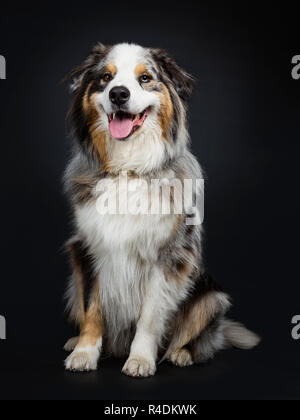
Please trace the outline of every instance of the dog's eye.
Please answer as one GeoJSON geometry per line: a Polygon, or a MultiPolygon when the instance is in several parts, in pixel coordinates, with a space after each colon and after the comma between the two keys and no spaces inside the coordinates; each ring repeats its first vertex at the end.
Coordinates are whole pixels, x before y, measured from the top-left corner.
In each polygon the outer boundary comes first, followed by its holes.
{"type": "Polygon", "coordinates": [[[102,76],[102,80],[108,83],[109,82],[113,79],[113,77],[110,73],[106,73],[102,76]]]}
{"type": "Polygon", "coordinates": [[[144,75],[142,75],[139,80],[140,80],[140,83],[148,83],[152,80],[151,76],[150,76],[146,74],[144,75]]]}

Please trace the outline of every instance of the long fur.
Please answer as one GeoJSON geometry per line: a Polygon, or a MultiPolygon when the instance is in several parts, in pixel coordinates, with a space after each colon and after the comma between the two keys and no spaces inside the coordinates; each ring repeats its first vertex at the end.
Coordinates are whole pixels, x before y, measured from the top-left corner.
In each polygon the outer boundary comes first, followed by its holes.
{"type": "MultiPolygon", "coordinates": [[[[181,214],[159,212],[152,215],[122,213],[100,215],[98,206],[105,190],[108,199],[118,199],[121,193],[120,178],[126,172],[130,182],[136,187],[128,193],[130,203],[145,203],[157,205],[151,194],[155,188],[151,181],[195,180],[203,179],[201,167],[190,151],[186,117],[188,100],[193,88],[193,78],[179,67],[164,50],[144,48],[131,44],[121,44],[114,47],[108,47],[98,44],[84,63],[71,72],[69,78],[73,95],[73,102],[69,114],[74,142],[72,158],[65,172],[65,189],[72,204],[74,219],[74,236],[68,243],[73,272],[67,294],[69,312],[81,329],[80,337],[69,342],[66,349],[75,349],[66,361],[66,368],[72,370],[95,370],[101,352],[128,357],[123,371],[130,376],[145,377],[155,374],[157,358],[163,357],[182,367],[212,358],[216,352],[230,345],[249,349],[258,343],[258,337],[238,324],[226,320],[225,316],[230,306],[230,299],[205,272],[202,260],[202,228],[200,223],[190,223],[191,220],[200,220],[201,209],[192,204],[200,202],[202,191],[196,187],[188,191],[193,198],[181,214]],[[141,127],[123,142],[112,137],[109,127],[112,113],[119,112],[110,97],[110,90],[121,85],[130,91],[130,98],[121,110],[135,116],[147,110],[147,117],[141,127]],[[150,190],[139,186],[140,181],[151,185],[150,190]],[[144,85],[142,77],[145,73],[149,80],[144,85]]],[[[170,201],[173,207],[179,204],[183,193],[175,182],[173,192],[162,190],[160,206],[170,201]]]]}

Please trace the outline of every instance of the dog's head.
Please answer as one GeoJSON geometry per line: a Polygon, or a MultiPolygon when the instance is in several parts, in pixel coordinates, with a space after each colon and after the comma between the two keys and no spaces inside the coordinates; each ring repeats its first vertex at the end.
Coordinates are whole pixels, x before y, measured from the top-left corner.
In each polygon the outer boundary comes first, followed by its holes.
{"type": "Polygon", "coordinates": [[[177,143],[185,144],[187,136],[185,128],[185,107],[192,91],[193,79],[185,72],[162,50],[145,48],[130,44],[120,44],[113,47],[108,47],[98,44],[84,63],[71,72],[70,77],[74,94],[74,99],[70,113],[78,140],[85,146],[92,146],[106,169],[154,169],[163,163],[164,159],[171,157],[179,147],[177,143]],[[141,164],[141,156],[143,152],[145,161],[141,164]]]}

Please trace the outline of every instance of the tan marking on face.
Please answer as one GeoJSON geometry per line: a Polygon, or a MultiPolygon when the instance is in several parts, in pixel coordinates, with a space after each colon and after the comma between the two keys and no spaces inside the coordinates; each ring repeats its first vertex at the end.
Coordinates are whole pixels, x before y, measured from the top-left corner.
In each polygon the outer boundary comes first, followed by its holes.
{"type": "Polygon", "coordinates": [[[82,104],[84,112],[87,114],[91,113],[90,112],[90,104],[89,100],[91,85],[92,87],[92,81],[88,86],[84,95],[82,104]]]}
{"type": "Polygon", "coordinates": [[[87,117],[87,123],[92,142],[96,150],[105,170],[107,170],[107,163],[108,157],[107,157],[106,134],[104,131],[100,130],[98,126],[98,122],[100,115],[100,110],[96,102],[97,93],[95,93],[90,96],[89,92],[92,85],[92,82],[88,87],[83,99],[83,109],[87,117]]]}
{"type": "Polygon", "coordinates": [[[108,160],[107,145],[106,140],[107,142],[107,137],[106,133],[98,128],[97,122],[94,122],[91,126],[89,131],[92,139],[93,144],[103,165],[103,168],[106,172],[108,169],[108,160]]]}
{"type": "MultiPolygon", "coordinates": [[[[135,73],[137,77],[138,78],[143,75],[147,75],[151,77],[152,78],[152,76],[150,72],[148,70],[146,64],[142,63],[141,63],[135,67],[135,73]]],[[[152,79],[152,80],[148,83],[144,83],[142,86],[144,90],[151,91],[152,91],[156,84],[156,81],[152,79]]]]}
{"type": "Polygon", "coordinates": [[[174,113],[174,109],[170,93],[168,89],[165,84],[161,83],[161,85],[162,91],[157,94],[159,97],[161,106],[160,108],[159,115],[158,115],[163,137],[166,141],[169,138],[168,134],[171,123],[174,113]]]}
{"type": "Polygon", "coordinates": [[[141,63],[137,65],[135,69],[135,73],[137,77],[138,77],[145,74],[149,74],[148,71],[146,64],[142,63],[141,63]]]}
{"type": "Polygon", "coordinates": [[[116,75],[117,71],[117,66],[116,68],[115,64],[111,63],[108,63],[106,66],[106,72],[110,73],[114,76],[116,75]]]}
{"type": "MultiPolygon", "coordinates": [[[[152,77],[151,73],[148,70],[146,64],[142,63],[141,63],[136,66],[135,71],[134,71],[137,78],[144,75],[145,74],[148,76],[152,77]]],[[[156,84],[156,81],[152,79],[149,83],[143,83],[143,89],[147,90],[150,92],[152,91],[156,84]]]]}
{"type": "MultiPolygon", "coordinates": [[[[112,63],[108,63],[105,68],[104,73],[109,73],[114,77],[116,75],[117,71],[117,67],[112,63]]],[[[100,86],[104,87],[108,84],[107,83],[105,80],[101,79],[100,82],[100,86]]]]}

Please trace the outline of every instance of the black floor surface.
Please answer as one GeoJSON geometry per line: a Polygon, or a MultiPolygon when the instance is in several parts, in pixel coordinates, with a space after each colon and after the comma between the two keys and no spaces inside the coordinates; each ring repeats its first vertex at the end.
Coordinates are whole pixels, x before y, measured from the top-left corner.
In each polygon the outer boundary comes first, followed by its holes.
{"type": "MultiPolygon", "coordinates": [[[[62,329],[55,333],[51,332],[47,337],[41,330],[43,320],[39,319],[37,323],[37,332],[32,331],[27,334],[24,327],[18,337],[12,337],[0,342],[0,400],[66,400],[172,400],[291,400],[300,399],[300,345],[291,339],[277,341],[274,336],[274,342],[267,332],[264,341],[253,351],[229,350],[220,353],[211,363],[182,369],[164,363],[160,365],[154,378],[141,380],[128,378],[121,373],[124,360],[105,359],[101,361],[97,372],[85,374],[75,374],[64,371],[63,362],[66,354],[60,349],[64,343],[64,335],[70,332],[62,329]]],[[[55,318],[54,324],[58,325],[55,318]]]]}

